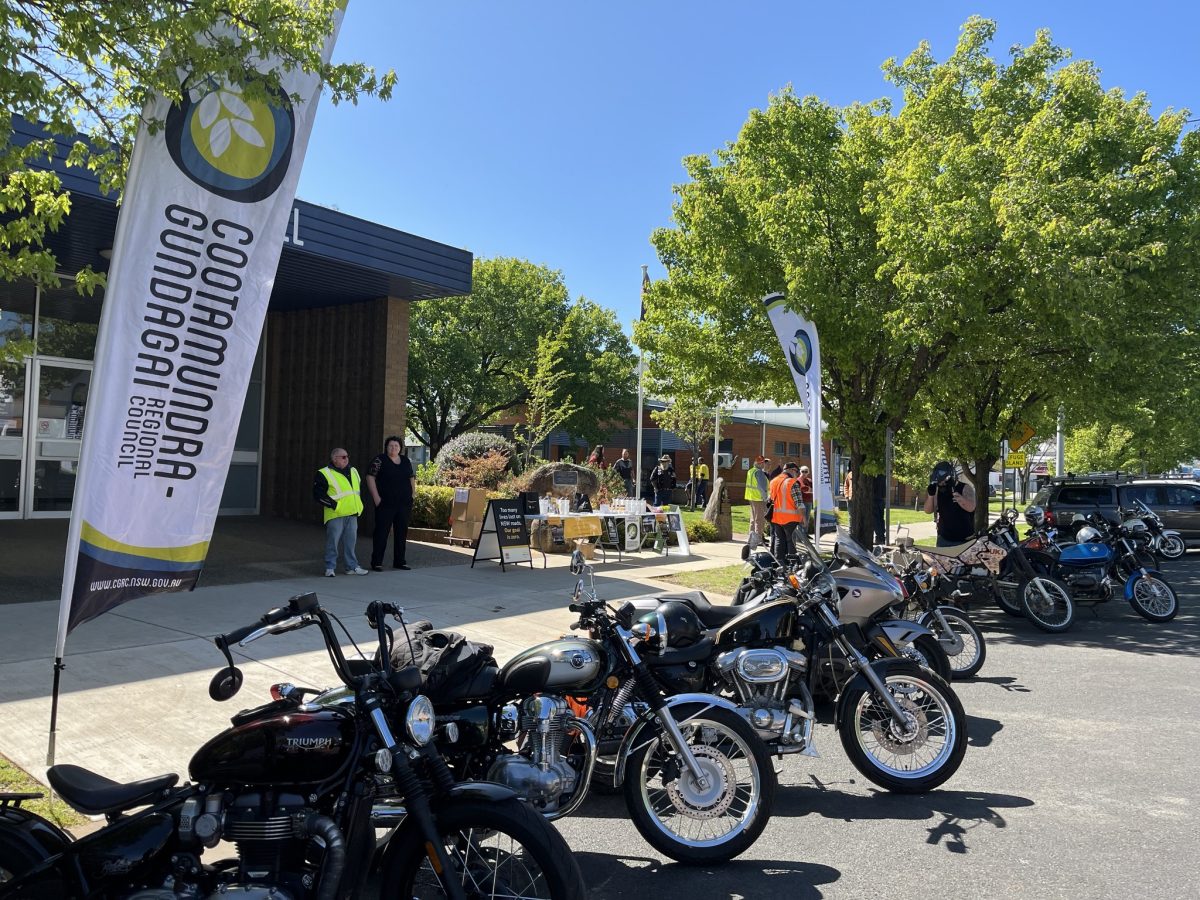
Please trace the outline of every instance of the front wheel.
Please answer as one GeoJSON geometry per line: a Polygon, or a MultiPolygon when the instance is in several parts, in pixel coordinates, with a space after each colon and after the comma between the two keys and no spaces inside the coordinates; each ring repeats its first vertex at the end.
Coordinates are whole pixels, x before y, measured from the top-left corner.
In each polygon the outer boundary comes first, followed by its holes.
{"type": "Polygon", "coordinates": [[[661,710],[660,715],[672,714],[708,783],[701,785],[660,728],[654,735],[644,733],[627,759],[623,787],[626,804],[635,827],[657,851],[681,863],[700,865],[728,861],[745,851],[756,841],[770,818],[778,783],[766,747],[751,726],[739,714],[721,707],[689,704],[661,710]]]}
{"type": "Polygon", "coordinates": [[[891,665],[882,676],[885,687],[904,712],[904,723],[897,722],[890,709],[865,679],[857,678],[838,705],[844,711],[838,726],[844,750],[858,771],[880,787],[899,793],[923,793],[941,785],[957,771],[965,754],[967,739],[965,715],[961,703],[948,684],[918,667],[902,663],[891,665]]]}
{"type": "Polygon", "coordinates": [[[1177,559],[1183,556],[1187,549],[1186,544],[1180,535],[1176,534],[1164,534],[1161,540],[1158,548],[1158,552],[1164,559],[1169,560],[1177,559]]]}
{"type": "Polygon", "coordinates": [[[1136,612],[1151,622],[1167,622],[1176,617],[1179,607],[1177,597],[1172,587],[1160,576],[1149,574],[1137,578],[1133,583],[1130,602],[1136,612]]]}
{"type": "Polygon", "coordinates": [[[936,610],[951,633],[944,633],[942,624],[937,614],[929,613],[923,616],[921,622],[935,632],[948,660],[951,680],[960,680],[972,677],[980,671],[986,658],[986,645],[983,635],[966,614],[952,607],[942,606],[936,610]]]}
{"type": "Polygon", "coordinates": [[[1022,607],[1026,617],[1038,628],[1049,633],[1065,632],[1072,625],[1074,617],[1074,606],[1069,590],[1061,581],[1048,576],[1036,575],[1023,584],[1020,596],[1022,607]]]}
{"type": "MultiPolygon", "coordinates": [[[[526,803],[516,799],[494,801],[459,798],[435,811],[435,819],[447,857],[455,869],[451,876],[462,885],[464,894],[472,900],[585,900],[586,887],[571,850],[556,829],[526,803]]],[[[448,896],[431,864],[422,841],[413,834],[391,859],[381,878],[380,900],[423,900],[448,896]]]]}

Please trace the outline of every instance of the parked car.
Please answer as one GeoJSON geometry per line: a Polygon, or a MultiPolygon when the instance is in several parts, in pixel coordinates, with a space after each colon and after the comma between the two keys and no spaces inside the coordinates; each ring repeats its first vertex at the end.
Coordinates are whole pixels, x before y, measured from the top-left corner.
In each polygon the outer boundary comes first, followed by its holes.
{"type": "Polygon", "coordinates": [[[1119,475],[1086,475],[1053,479],[1038,492],[1031,505],[1040,506],[1060,525],[1069,523],[1074,515],[1099,511],[1113,521],[1117,520],[1117,507],[1131,508],[1135,499],[1142,501],[1161,517],[1164,528],[1177,530],[1188,544],[1200,544],[1200,480],[1165,477],[1136,478],[1119,475]]]}

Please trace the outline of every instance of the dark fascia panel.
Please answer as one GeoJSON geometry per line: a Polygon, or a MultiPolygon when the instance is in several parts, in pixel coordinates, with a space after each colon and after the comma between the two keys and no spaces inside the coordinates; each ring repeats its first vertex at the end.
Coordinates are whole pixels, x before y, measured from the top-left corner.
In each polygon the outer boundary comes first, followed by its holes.
{"type": "MultiPolygon", "coordinates": [[[[470,294],[473,256],[470,252],[300,200],[294,201],[271,303],[272,309],[298,309],[341,304],[387,296],[414,301],[470,294]]],[[[106,261],[96,255],[101,248],[111,247],[116,218],[115,197],[101,193],[98,181],[89,171],[65,166],[71,143],[54,135],[56,151],[50,165],[73,196],[73,210],[64,227],[46,243],[59,254],[65,272],[88,264],[103,270],[106,261]]],[[[40,126],[14,116],[14,142],[21,145],[46,136],[40,126]]]]}

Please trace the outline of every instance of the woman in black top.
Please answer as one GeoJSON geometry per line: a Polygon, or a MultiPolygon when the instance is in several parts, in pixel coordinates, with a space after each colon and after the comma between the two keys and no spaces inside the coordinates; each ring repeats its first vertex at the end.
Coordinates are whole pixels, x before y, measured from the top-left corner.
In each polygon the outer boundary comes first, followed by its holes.
{"type": "Polygon", "coordinates": [[[375,506],[375,518],[371,567],[375,571],[382,571],[382,563],[391,530],[395,529],[393,565],[396,569],[409,570],[406,560],[406,540],[416,490],[415,473],[411,463],[403,453],[402,437],[392,435],[385,439],[385,451],[373,458],[367,469],[366,482],[375,506]]]}

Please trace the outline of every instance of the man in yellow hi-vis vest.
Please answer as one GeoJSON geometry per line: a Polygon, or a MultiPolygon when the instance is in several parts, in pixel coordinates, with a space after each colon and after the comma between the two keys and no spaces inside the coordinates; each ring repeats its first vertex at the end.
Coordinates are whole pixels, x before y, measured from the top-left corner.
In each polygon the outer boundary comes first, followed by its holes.
{"type": "Polygon", "coordinates": [[[331,464],[317,471],[313,484],[313,497],[324,506],[324,520],[327,533],[324,576],[335,577],[339,551],[344,560],[346,574],[367,575],[369,571],[359,565],[356,554],[358,519],[363,510],[360,477],[356,469],[349,465],[349,457],[345,448],[336,448],[331,453],[331,464]]]}

